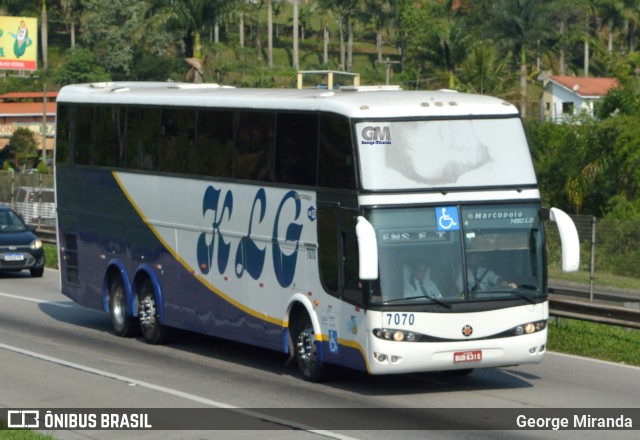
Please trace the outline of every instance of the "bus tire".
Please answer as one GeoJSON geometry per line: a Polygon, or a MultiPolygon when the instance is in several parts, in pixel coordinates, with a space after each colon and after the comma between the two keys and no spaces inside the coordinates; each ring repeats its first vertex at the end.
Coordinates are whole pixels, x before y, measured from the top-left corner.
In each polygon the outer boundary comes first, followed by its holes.
{"type": "Polygon", "coordinates": [[[318,359],[318,343],[312,323],[307,313],[303,313],[297,322],[294,339],[294,348],[296,361],[304,379],[313,382],[319,382],[326,379],[327,367],[323,362],[318,359]]]}
{"type": "Polygon", "coordinates": [[[166,340],[167,334],[167,328],[159,322],[159,315],[153,286],[150,280],[146,279],[143,283],[140,291],[139,312],[139,317],[140,329],[143,337],[147,343],[155,345],[161,344],[166,340]]]}
{"type": "Polygon", "coordinates": [[[135,319],[127,308],[127,304],[123,279],[118,275],[112,278],[109,283],[109,310],[113,329],[117,336],[126,337],[132,336],[135,332],[135,319]]]}

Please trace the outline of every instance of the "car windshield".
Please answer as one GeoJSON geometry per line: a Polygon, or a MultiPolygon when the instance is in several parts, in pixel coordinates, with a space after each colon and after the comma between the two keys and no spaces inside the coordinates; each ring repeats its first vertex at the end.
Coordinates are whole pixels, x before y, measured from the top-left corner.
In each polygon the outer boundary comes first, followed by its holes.
{"type": "Polygon", "coordinates": [[[26,230],[24,223],[20,219],[17,214],[12,211],[0,211],[0,233],[11,232],[17,232],[26,230]]]}
{"type": "Polygon", "coordinates": [[[410,208],[378,209],[369,211],[368,216],[376,231],[379,251],[379,278],[369,288],[371,302],[383,304],[419,304],[428,303],[446,305],[457,302],[516,299],[532,302],[538,297],[544,296],[544,247],[538,204],[519,204],[518,205],[446,206],[410,208]]]}

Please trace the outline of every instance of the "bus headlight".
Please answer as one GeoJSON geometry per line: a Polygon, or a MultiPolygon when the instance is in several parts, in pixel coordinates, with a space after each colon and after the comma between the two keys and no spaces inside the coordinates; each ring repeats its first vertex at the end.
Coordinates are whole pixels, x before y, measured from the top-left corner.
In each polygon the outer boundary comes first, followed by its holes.
{"type": "Polygon", "coordinates": [[[405,330],[389,329],[374,329],[373,334],[380,339],[399,342],[416,342],[423,336],[419,333],[405,330]]]}
{"type": "Polygon", "coordinates": [[[540,321],[530,322],[525,324],[519,325],[513,328],[509,331],[512,335],[517,336],[525,334],[530,334],[538,332],[543,330],[546,328],[547,322],[545,319],[540,321]]]}

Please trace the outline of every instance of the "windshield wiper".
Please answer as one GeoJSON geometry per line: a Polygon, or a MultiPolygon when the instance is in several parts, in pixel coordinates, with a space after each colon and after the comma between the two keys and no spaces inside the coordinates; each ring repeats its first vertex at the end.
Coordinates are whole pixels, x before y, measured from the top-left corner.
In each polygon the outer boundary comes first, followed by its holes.
{"type": "Polygon", "coordinates": [[[419,296],[415,296],[409,297],[398,298],[382,302],[386,305],[386,304],[397,303],[405,301],[410,301],[416,299],[428,299],[450,310],[452,306],[448,303],[439,299],[428,296],[420,295],[419,296]]]}
{"type": "Polygon", "coordinates": [[[532,297],[532,296],[528,294],[523,292],[523,290],[525,291],[529,291],[538,292],[537,288],[535,286],[527,285],[520,285],[511,292],[514,293],[514,294],[532,304],[535,304],[536,302],[532,297]]]}
{"type": "Polygon", "coordinates": [[[474,289],[469,292],[475,296],[479,294],[504,293],[508,293],[513,294],[518,297],[532,304],[536,303],[532,296],[524,292],[528,292],[532,291],[537,292],[537,287],[530,285],[520,285],[515,288],[509,287],[495,287],[490,289],[479,291],[474,289]]]}

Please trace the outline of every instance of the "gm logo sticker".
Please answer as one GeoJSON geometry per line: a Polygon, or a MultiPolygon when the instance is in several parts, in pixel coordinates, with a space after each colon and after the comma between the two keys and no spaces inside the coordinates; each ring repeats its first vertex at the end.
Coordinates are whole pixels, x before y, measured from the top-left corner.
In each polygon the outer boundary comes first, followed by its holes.
{"type": "Polygon", "coordinates": [[[365,145],[384,144],[391,144],[391,140],[390,127],[386,126],[367,126],[362,129],[361,134],[362,139],[361,144],[365,145]]]}

